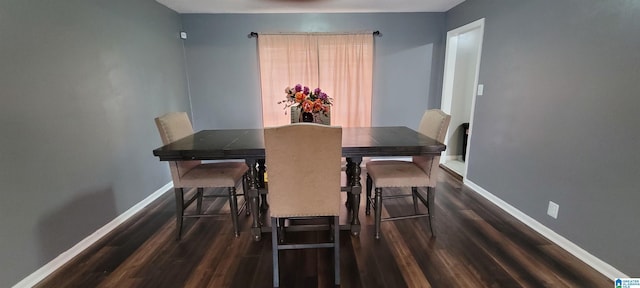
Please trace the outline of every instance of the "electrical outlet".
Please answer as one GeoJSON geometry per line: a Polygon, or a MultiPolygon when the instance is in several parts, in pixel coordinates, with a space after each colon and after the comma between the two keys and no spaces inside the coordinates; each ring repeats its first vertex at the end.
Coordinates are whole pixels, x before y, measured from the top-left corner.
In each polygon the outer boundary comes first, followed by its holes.
{"type": "Polygon", "coordinates": [[[555,219],[557,219],[559,210],[559,205],[551,201],[549,201],[549,205],[548,207],[547,214],[555,219]]]}

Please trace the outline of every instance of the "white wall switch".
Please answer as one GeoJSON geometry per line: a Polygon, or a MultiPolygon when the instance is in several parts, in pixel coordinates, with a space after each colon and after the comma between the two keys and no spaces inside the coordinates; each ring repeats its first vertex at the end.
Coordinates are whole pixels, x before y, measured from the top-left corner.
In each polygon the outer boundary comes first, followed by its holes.
{"type": "Polygon", "coordinates": [[[183,39],[187,39],[187,33],[185,32],[180,32],[180,38],[183,39]]]}
{"type": "Polygon", "coordinates": [[[479,96],[483,95],[484,86],[483,84],[479,84],[477,88],[477,95],[479,96]]]}
{"type": "Polygon", "coordinates": [[[555,219],[557,219],[559,210],[559,205],[551,201],[549,201],[549,204],[547,214],[555,219]]]}

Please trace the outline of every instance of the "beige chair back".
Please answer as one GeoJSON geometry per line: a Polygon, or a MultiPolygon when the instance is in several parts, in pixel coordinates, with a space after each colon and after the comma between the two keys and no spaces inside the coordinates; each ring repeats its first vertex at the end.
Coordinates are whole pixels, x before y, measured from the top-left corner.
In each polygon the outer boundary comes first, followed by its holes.
{"type": "MultiPolygon", "coordinates": [[[[155,118],[155,122],[164,145],[166,145],[193,134],[193,128],[186,112],[171,112],[162,116],[155,118]]],[[[174,187],[178,188],[183,187],[181,184],[180,178],[194,167],[202,163],[200,161],[170,161],[169,163],[173,181],[174,187]]]]}
{"type": "MultiPolygon", "coordinates": [[[[433,109],[431,110],[427,110],[423,115],[419,128],[419,132],[442,143],[444,140],[450,122],[451,116],[438,109],[433,109]]],[[[429,175],[429,187],[435,187],[437,182],[436,176],[431,173],[437,170],[439,163],[440,156],[413,156],[413,162],[415,163],[429,175]]]]}
{"type": "Polygon", "coordinates": [[[340,192],[341,150],[342,128],[312,123],[297,123],[279,127],[265,128],[264,137],[266,152],[266,165],[269,174],[268,185],[268,200],[270,204],[270,217],[338,216],[339,216],[340,205],[340,192]]]}

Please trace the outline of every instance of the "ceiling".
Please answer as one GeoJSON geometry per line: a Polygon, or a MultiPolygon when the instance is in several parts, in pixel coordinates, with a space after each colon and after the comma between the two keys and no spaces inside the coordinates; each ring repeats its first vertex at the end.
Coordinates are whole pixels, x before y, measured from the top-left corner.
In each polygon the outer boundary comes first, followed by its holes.
{"type": "Polygon", "coordinates": [[[445,12],[465,0],[155,0],[158,2],[179,13],[360,13],[383,12],[445,12]]]}

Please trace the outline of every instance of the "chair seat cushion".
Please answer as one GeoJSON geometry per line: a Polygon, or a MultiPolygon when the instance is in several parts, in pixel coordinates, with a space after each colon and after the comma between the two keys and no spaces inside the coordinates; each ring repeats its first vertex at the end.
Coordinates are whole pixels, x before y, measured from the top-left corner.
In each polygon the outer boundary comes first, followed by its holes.
{"type": "Polygon", "coordinates": [[[236,185],[248,168],[246,164],[242,162],[223,162],[219,163],[211,163],[199,164],[190,170],[181,177],[179,185],[174,184],[177,188],[182,187],[235,187],[236,185]]]}
{"type": "Polygon", "coordinates": [[[405,161],[386,160],[382,161],[370,161],[366,163],[367,172],[373,181],[373,185],[378,188],[387,187],[424,187],[429,185],[429,176],[418,166],[411,162],[405,161]]]}

